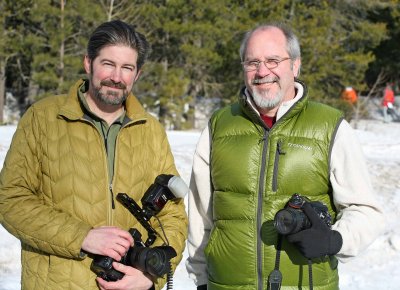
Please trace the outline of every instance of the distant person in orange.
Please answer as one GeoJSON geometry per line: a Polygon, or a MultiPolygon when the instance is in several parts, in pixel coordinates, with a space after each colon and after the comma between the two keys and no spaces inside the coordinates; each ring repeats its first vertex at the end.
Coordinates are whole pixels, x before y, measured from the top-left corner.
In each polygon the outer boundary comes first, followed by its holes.
{"type": "Polygon", "coordinates": [[[391,118],[388,113],[389,110],[392,109],[395,101],[394,92],[391,85],[389,83],[384,90],[383,95],[382,103],[383,109],[384,122],[390,122],[391,120],[391,118]]]}
{"type": "Polygon", "coordinates": [[[356,91],[351,87],[346,87],[344,91],[343,91],[341,96],[343,100],[350,103],[351,104],[355,104],[357,101],[358,97],[356,91]]]}

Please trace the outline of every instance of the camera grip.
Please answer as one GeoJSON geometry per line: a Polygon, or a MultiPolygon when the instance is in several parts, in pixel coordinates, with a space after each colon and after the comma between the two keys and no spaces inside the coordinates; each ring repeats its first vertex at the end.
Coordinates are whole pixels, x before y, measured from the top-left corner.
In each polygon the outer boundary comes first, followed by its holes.
{"type": "Polygon", "coordinates": [[[111,258],[106,256],[96,255],[92,262],[91,266],[91,270],[99,277],[107,281],[116,281],[122,279],[124,275],[124,273],[118,271],[113,268],[112,263],[115,261],[111,258]]]}

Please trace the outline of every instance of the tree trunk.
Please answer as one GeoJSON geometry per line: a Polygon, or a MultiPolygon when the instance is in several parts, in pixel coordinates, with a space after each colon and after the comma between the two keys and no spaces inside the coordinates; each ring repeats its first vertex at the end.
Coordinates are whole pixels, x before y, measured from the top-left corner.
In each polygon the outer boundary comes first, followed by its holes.
{"type": "Polygon", "coordinates": [[[64,0],[61,0],[60,4],[61,6],[60,24],[62,36],[61,41],[59,55],[59,76],[58,93],[61,93],[63,89],[64,77],[64,60],[65,50],[64,23],[64,0]]]}
{"type": "Polygon", "coordinates": [[[0,123],[1,125],[4,121],[4,117],[5,101],[5,85],[6,81],[5,68],[6,63],[4,60],[0,60],[0,123]]]}
{"type": "Polygon", "coordinates": [[[378,88],[380,88],[387,80],[387,75],[384,69],[381,69],[381,70],[373,86],[368,93],[362,104],[359,102],[361,102],[360,97],[356,105],[354,114],[355,112],[355,117],[353,121],[353,125],[355,129],[358,129],[359,118],[361,105],[367,104],[370,100],[371,97],[377,94],[378,88]]]}

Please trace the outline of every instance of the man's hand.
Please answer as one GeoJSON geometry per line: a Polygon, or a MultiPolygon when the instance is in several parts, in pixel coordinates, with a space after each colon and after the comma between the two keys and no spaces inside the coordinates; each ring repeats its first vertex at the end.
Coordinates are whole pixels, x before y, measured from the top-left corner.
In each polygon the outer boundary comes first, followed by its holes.
{"type": "Polygon", "coordinates": [[[125,254],[133,243],[133,239],[129,232],[120,229],[116,227],[105,226],[90,230],[88,234],[84,240],[82,246],[82,250],[91,253],[110,257],[119,262],[125,254]]]}
{"type": "Polygon", "coordinates": [[[113,268],[118,271],[124,273],[125,275],[122,279],[114,282],[108,282],[99,277],[96,278],[96,279],[101,290],[149,290],[153,285],[153,281],[149,278],[141,271],[132,267],[115,262],[113,262],[113,268]]]}
{"type": "Polygon", "coordinates": [[[328,255],[334,255],[338,253],[342,246],[342,238],[339,232],[332,230],[322,221],[309,202],[307,202],[303,205],[302,209],[309,219],[311,223],[311,227],[294,234],[287,235],[287,240],[295,245],[298,249],[306,258],[311,259],[321,257],[328,255]]]}

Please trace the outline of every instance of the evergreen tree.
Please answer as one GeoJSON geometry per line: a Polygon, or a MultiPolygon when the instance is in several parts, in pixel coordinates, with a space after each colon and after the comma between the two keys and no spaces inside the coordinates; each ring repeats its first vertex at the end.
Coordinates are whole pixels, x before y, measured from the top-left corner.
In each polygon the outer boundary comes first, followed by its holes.
{"type": "MultiPolygon", "coordinates": [[[[24,18],[29,8],[29,1],[25,0],[18,1],[0,0],[0,9],[2,12],[0,18],[1,27],[0,28],[2,39],[0,46],[0,88],[1,102],[5,101],[3,97],[6,89],[11,92],[18,101],[20,111],[24,109],[26,93],[26,89],[29,77],[30,55],[29,47],[24,45],[24,41],[28,35],[28,31],[25,29],[24,22],[24,18]]],[[[0,113],[4,113],[2,109],[0,113]]]]}
{"type": "Polygon", "coordinates": [[[54,1],[42,0],[34,0],[30,12],[30,27],[32,27],[31,39],[27,40],[31,43],[33,54],[32,60],[31,77],[32,85],[37,87],[38,91],[33,93],[33,98],[42,97],[51,94],[56,94],[65,93],[72,84],[80,77],[84,75],[84,72],[82,63],[85,52],[87,40],[90,33],[99,23],[101,12],[99,5],[92,1],[78,0],[65,1],[65,0],[54,1]]]}
{"type": "MultiPolygon", "coordinates": [[[[374,56],[370,51],[375,47],[385,38],[386,32],[384,24],[370,21],[367,14],[381,6],[380,1],[356,1],[340,0],[336,1],[322,0],[309,0],[305,1],[285,0],[271,2],[267,5],[255,0],[243,1],[238,20],[242,23],[246,23],[249,29],[258,24],[274,21],[283,22],[292,27],[299,39],[302,49],[302,63],[300,79],[305,80],[312,98],[346,110],[350,119],[352,110],[340,101],[339,96],[345,86],[351,85],[360,91],[366,89],[364,78],[369,63],[374,60],[374,56]]],[[[237,75],[237,70],[232,70],[231,79],[237,75]]],[[[235,63],[234,59],[225,59],[229,63],[235,63]]],[[[232,88],[235,84],[229,84],[228,89],[232,88]]],[[[231,46],[238,50],[238,45],[231,46]]],[[[231,91],[226,95],[233,95],[231,91]]]]}
{"type": "MultiPolygon", "coordinates": [[[[377,10],[369,12],[369,18],[371,21],[385,24],[388,31],[387,37],[378,45],[372,51],[376,59],[369,65],[366,76],[367,84],[372,87],[381,74],[385,76],[385,81],[394,83],[394,89],[398,95],[400,92],[400,54],[398,49],[400,42],[400,1],[396,0],[392,0],[379,6],[377,10]]],[[[382,81],[380,88],[377,89],[373,95],[376,97],[381,97],[381,92],[385,84],[382,81]]]]}
{"type": "Polygon", "coordinates": [[[380,1],[376,0],[340,0],[336,1],[322,0],[285,0],[268,2],[255,0],[97,0],[22,0],[18,1],[0,0],[0,33],[3,37],[0,47],[0,95],[2,82],[7,77],[6,85],[18,93],[22,104],[27,95],[33,100],[49,94],[64,93],[77,78],[84,75],[82,61],[89,35],[96,26],[107,20],[120,19],[134,25],[138,31],[146,35],[152,47],[152,54],[144,67],[141,79],[134,87],[134,91],[148,109],[155,112],[168,128],[182,129],[194,127],[194,110],[199,102],[212,102],[219,106],[236,99],[238,93],[243,84],[243,76],[239,53],[239,46],[245,32],[256,25],[272,21],[279,21],[289,24],[299,37],[302,48],[302,72],[300,76],[307,84],[312,98],[341,107],[351,112],[352,108],[345,108],[338,98],[343,88],[350,85],[361,91],[368,90],[365,80],[366,71],[370,65],[369,75],[376,76],[382,67],[391,75],[398,79],[398,54],[396,50],[399,36],[399,0],[380,1]]]}
{"type": "Polygon", "coordinates": [[[221,93],[222,85],[217,79],[216,70],[224,64],[223,48],[227,46],[232,36],[232,29],[239,24],[235,20],[235,12],[230,2],[226,0],[214,1],[210,0],[202,1],[172,0],[174,1],[154,1],[152,5],[148,3],[146,9],[151,12],[143,16],[148,24],[146,28],[153,51],[150,64],[137,88],[145,103],[151,103],[147,100],[154,100],[151,102],[159,107],[159,114],[161,119],[166,125],[170,124],[177,129],[194,127],[194,109],[197,98],[207,98],[224,97],[221,93]]]}
{"type": "Polygon", "coordinates": [[[6,47],[7,37],[8,35],[6,27],[6,12],[5,1],[1,0],[3,1],[0,1],[0,11],[4,12],[0,14],[0,35],[3,41],[1,42],[0,43],[0,124],[2,124],[4,120],[4,113],[5,93],[6,71],[6,64],[7,60],[6,47]]]}

